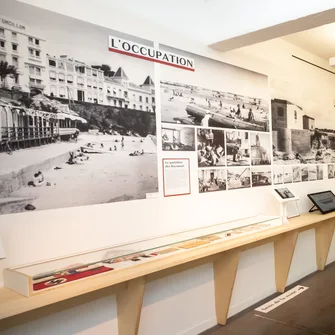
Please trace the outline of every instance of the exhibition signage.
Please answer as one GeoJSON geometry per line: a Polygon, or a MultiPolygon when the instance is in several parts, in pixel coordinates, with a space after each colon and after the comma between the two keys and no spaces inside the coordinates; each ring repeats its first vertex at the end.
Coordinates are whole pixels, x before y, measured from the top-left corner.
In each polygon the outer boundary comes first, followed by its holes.
{"type": "Polygon", "coordinates": [[[190,71],[195,71],[194,60],[187,57],[182,56],[167,52],[135,42],[112,36],[109,36],[109,51],[114,52],[121,54],[154,62],[190,71]]]}
{"type": "Polygon", "coordinates": [[[163,192],[165,197],[172,196],[183,195],[187,195],[191,194],[190,177],[190,166],[188,158],[180,158],[176,159],[172,158],[170,159],[163,159],[163,192]]]}
{"type": "Polygon", "coordinates": [[[263,313],[267,313],[271,311],[281,305],[294,298],[295,297],[308,289],[308,287],[299,285],[277,297],[261,306],[255,309],[255,311],[261,312],[263,313]]]}

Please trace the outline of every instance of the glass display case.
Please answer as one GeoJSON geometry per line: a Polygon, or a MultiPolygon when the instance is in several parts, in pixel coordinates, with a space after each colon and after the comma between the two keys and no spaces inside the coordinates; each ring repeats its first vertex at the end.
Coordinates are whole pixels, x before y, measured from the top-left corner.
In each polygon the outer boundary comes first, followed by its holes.
{"type": "Polygon", "coordinates": [[[55,259],[48,260],[32,264],[10,268],[4,270],[4,276],[5,286],[23,295],[28,296],[36,294],[80,280],[88,280],[93,276],[103,275],[109,273],[116,273],[125,268],[132,267],[174,254],[185,252],[190,249],[199,248],[209,244],[218,243],[223,243],[228,240],[281,225],[281,217],[260,216],[260,215],[235,221],[218,224],[172,234],[124,244],[55,259]]]}

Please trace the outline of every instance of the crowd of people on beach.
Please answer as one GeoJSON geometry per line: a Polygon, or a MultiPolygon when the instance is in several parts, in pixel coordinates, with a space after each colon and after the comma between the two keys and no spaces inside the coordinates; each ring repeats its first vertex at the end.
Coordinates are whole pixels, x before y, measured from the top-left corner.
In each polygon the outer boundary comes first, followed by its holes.
{"type": "MultiPolygon", "coordinates": [[[[230,107],[228,116],[227,117],[234,119],[238,119],[252,123],[253,123],[255,119],[254,114],[251,107],[249,109],[247,118],[243,118],[242,115],[241,109],[239,103],[236,108],[230,107]]],[[[200,122],[200,125],[204,127],[208,127],[210,119],[214,117],[214,113],[212,112],[207,111],[200,122]]],[[[208,108],[210,109],[212,108],[210,100],[208,100],[208,108]]],[[[222,103],[220,100],[220,109],[222,109],[222,103]]],[[[241,107],[244,108],[244,105],[241,107]]]]}

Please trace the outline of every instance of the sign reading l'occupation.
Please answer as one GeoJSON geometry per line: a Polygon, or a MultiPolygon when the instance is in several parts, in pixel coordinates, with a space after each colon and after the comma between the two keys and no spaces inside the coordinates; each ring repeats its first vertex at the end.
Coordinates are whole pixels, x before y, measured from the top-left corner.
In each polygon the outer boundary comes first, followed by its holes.
{"type": "Polygon", "coordinates": [[[194,60],[186,57],[167,52],[134,42],[112,36],[109,36],[109,51],[134,57],[178,68],[190,71],[195,71],[194,60]]]}

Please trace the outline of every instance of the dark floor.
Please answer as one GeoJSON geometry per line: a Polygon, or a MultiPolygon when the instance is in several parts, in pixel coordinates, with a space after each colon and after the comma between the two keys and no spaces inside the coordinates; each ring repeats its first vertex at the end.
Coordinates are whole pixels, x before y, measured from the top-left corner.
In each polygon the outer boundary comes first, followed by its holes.
{"type": "Polygon", "coordinates": [[[335,335],[335,263],[325,268],[324,272],[318,272],[309,276],[290,286],[286,290],[299,285],[307,286],[309,289],[266,314],[253,310],[270,300],[281,294],[276,294],[268,298],[249,309],[229,319],[226,326],[217,326],[204,332],[200,335],[303,335],[311,335],[315,334],[324,335],[335,335]]]}

